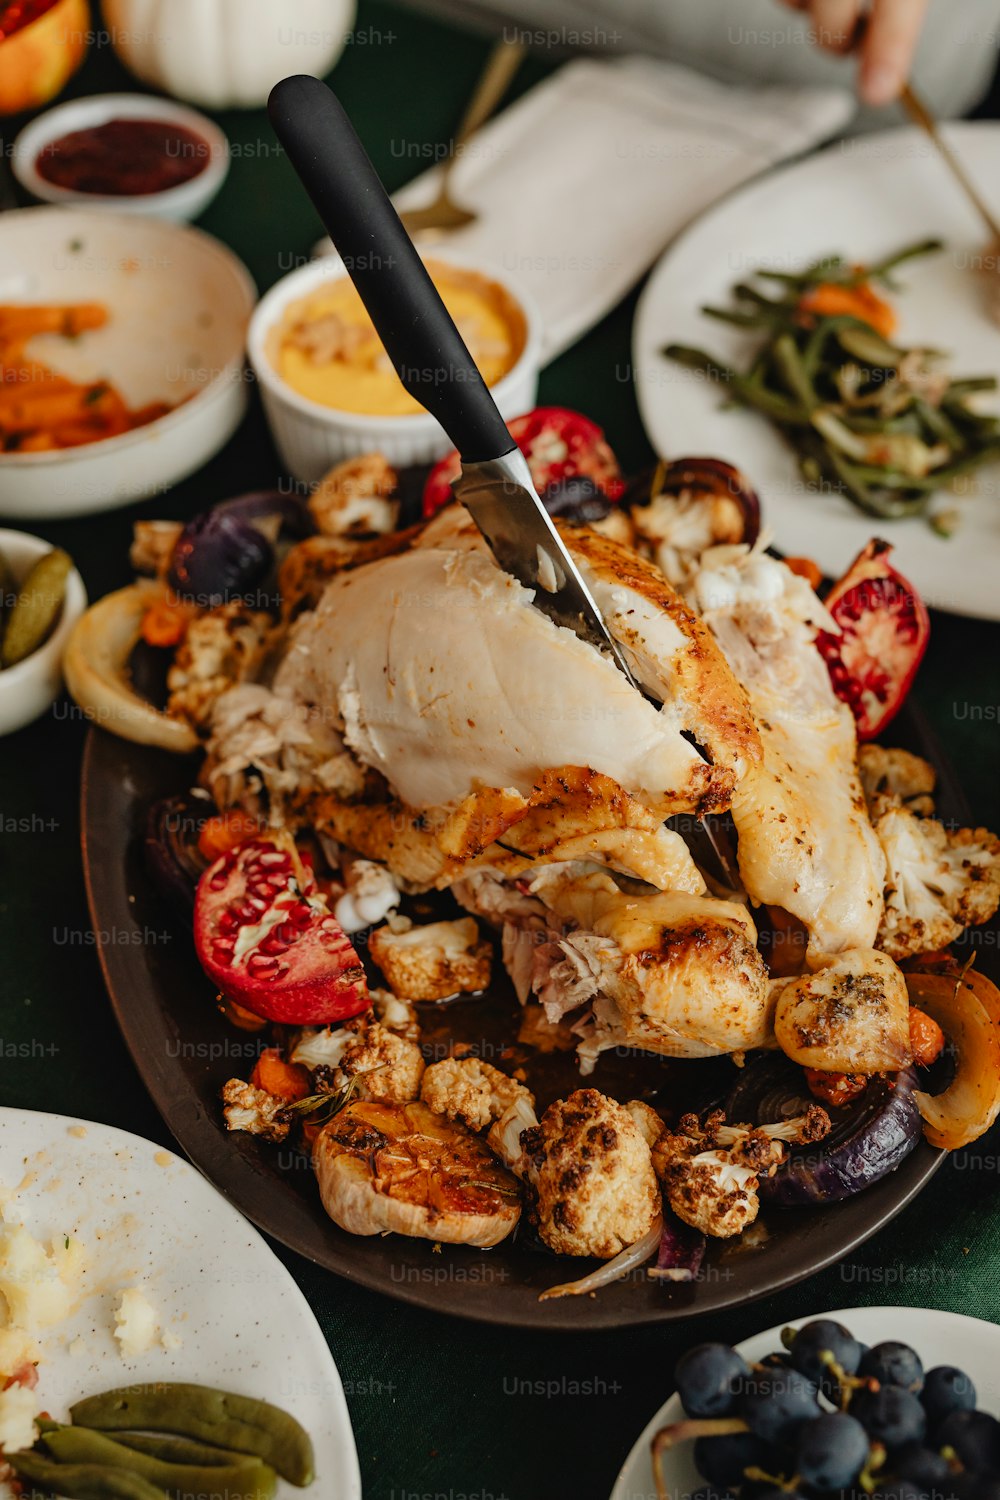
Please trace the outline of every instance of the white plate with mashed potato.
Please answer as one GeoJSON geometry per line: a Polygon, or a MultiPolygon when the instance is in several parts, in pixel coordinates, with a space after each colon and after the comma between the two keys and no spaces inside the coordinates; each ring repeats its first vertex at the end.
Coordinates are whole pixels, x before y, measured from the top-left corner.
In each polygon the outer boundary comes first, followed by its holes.
{"type": "Polygon", "coordinates": [[[151,1142],[108,1126],[50,1114],[0,1107],[0,1385],[37,1360],[37,1386],[0,1389],[0,1442],[13,1449],[33,1441],[33,1414],[43,1410],[62,1420],[72,1402],[114,1387],[156,1381],[192,1381],[267,1400],[292,1412],[309,1432],[315,1448],[316,1480],[305,1492],[279,1480],[280,1499],[311,1494],[353,1500],[361,1494],[357,1456],[341,1380],[325,1340],[300,1290],[257,1231],[187,1162],[151,1142]]]}

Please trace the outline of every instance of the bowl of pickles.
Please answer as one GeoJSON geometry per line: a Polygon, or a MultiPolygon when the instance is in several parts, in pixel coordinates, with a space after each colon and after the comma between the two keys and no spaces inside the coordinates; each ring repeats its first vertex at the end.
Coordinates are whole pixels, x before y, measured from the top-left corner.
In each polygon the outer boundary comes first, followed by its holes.
{"type": "Polygon", "coordinates": [[[46,711],[59,693],[62,680],[61,664],[64,647],[74,624],[88,606],[84,584],[68,553],[39,538],[16,530],[0,529],[0,736],[24,727],[46,711]]]}

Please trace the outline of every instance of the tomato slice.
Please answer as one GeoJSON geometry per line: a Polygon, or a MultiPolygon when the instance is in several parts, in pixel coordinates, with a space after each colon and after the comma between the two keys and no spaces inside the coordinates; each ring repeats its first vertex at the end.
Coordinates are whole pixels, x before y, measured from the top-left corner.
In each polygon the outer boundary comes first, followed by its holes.
{"type": "MultiPolygon", "coordinates": [[[[624,488],[619,465],[600,427],[590,419],[576,411],[559,407],[539,407],[508,422],[511,435],[527,459],[537,491],[541,495],[552,485],[579,474],[591,478],[609,499],[618,500],[624,488]]],[[[430,470],[423,496],[423,515],[429,518],[452,499],[452,483],[460,474],[460,455],[453,449],[430,470]]]]}
{"type": "Polygon", "coordinates": [[[202,874],[196,893],[194,917],[195,950],[207,974],[229,1001],[266,1019],[287,1024],[326,1024],[353,1016],[367,1008],[369,997],[364,971],[356,951],[327,906],[309,866],[303,862],[290,840],[256,836],[225,852],[202,874]]]}
{"type": "Polygon", "coordinates": [[[927,610],[915,588],[889,564],[890,543],[873,538],[824,601],[842,634],[820,631],[816,643],[826,661],[835,693],[851,708],[857,723],[858,739],[867,740],[877,736],[901,708],[929,643],[930,623],[927,610]]]}

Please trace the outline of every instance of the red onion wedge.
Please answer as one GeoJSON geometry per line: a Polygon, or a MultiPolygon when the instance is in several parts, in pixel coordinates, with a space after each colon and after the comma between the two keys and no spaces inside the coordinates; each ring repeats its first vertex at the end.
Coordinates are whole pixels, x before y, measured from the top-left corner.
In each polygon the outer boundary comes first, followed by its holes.
{"type": "MultiPolygon", "coordinates": [[[[771,1178],[761,1177],[759,1191],[762,1202],[785,1207],[838,1201],[851,1196],[891,1173],[919,1142],[922,1134],[921,1117],[914,1094],[914,1076],[908,1069],[892,1077],[874,1076],[862,1094],[846,1106],[827,1108],[832,1128],[824,1140],[799,1150],[792,1148],[786,1161],[771,1178]]],[[[729,1119],[767,1125],[801,1114],[814,1101],[806,1086],[802,1070],[783,1055],[759,1054],[743,1071],[726,1105],[729,1119]]]]}
{"type": "Polygon", "coordinates": [[[648,1271],[648,1277],[671,1282],[689,1282],[695,1280],[700,1270],[704,1259],[707,1243],[705,1235],[667,1212],[664,1216],[663,1230],[660,1241],[657,1265],[648,1271]]]}

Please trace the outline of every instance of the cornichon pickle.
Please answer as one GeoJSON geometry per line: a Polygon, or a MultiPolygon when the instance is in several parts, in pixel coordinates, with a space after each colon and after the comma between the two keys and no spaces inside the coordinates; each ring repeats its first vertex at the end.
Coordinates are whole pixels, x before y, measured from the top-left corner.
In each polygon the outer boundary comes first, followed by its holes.
{"type": "Polygon", "coordinates": [[[78,1402],[71,1409],[73,1424],[105,1431],[148,1431],[172,1433],[258,1456],[290,1482],[304,1488],[314,1478],[314,1457],[311,1439],[294,1417],[267,1402],[190,1383],[158,1382],[113,1390],[78,1402]]]}
{"type": "Polygon", "coordinates": [[[3,667],[11,667],[28,657],[44,643],[53,628],[63,604],[67,579],[73,563],[66,551],[57,548],[40,558],[31,569],[21,585],[15,602],[6,621],[0,653],[3,667]]]}
{"type": "Polygon", "coordinates": [[[19,1477],[49,1492],[75,1500],[165,1500],[165,1491],[139,1475],[91,1464],[62,1464],[33,1452],[4,1454],[19,1477]]]}
{"type": "Polygon", "coordinates": [[[209,1497],[213,1500],[272,1500],[276,1487],[275,1471],[255,1458],[245,1462],[221,1466],[171,1462],[126,1446],[98,1431],[75,1426],[47,1435],[46,1445],[56,1459],[63,1463],[82,1465],[89,1464],[126,1471],[139,1475],[168,1495],[209,1497]]]}

